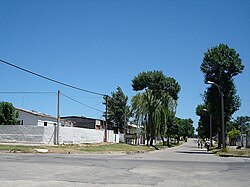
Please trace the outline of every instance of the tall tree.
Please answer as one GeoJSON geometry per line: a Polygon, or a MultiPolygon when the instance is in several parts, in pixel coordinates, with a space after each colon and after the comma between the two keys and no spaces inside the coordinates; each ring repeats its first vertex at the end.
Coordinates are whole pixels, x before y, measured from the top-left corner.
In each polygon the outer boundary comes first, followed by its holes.
{"type": "Polygon", "coordinates": [[[145,132],[148,132],[149,126],[148,128],[147,117],[147,112],[145,103],[145,95],[144,97],[143,93],[137,93],[136,95],[132,97],[131,102],[131,116],[133,117],[134,121],[134,122],[140,130],[140,132],[137,131],[137,136],[139,132],[141,135],[145,135],[145,132]]]}
{"type": "Polygon", "coordinates": [[[18,123],[18,112],[17,112],[12,104],[8,102],[0,102],[0,125],[17,125],[18,123]]]}
{"type": "MultiPolygon", "coordinates": [[[[219,86],[221,90],[224,94],[224,99],[225,125],[229,121],[233,113],[239,109],[240,105],[240,100],[238,95],[236,95],[236,89],[233,81],[233,77],[243,72],[244,67],[238,53],[233,49],[224,44],[219,44],[219,45],[208,50],[204,55],[203,61],[201,65],[201,70],[204,76],[204,82],[211,81],[215,83],[219,86]]],[[[214,118],[217,125],[216,129],[220,129],[219,125],[221,120],[220,109],[221,109],[220,102],[221,104],[218,89],[215,85],[211,85],[207,90],[204,95],[205,105],[209,105],[209,111],[212,111],[213,118],[214,118]]]]}
{"type": "Polygon", "coordinates": [[[125,125],[128,121],[130,116],[130,112],[129,107],[127,103],[128,101],[128,97],[125,95],[120,87],[117,87],[117,88],[116,92],[112,92],[111,95],[112,96],[108,98],[108,113],[107,118],[110,122],[114,123],[118,131],[123,132],[124,132],[125,125]]]}
{"type": "MultiPolygon", "coordinates": [[[[200,117],[198,124],[198,128],[196,129],[198,133],[198,136],[203,139],[205,138],[209,138],[210,136],[210,118],[211,110],[207,109],[209,108],[209,106],[204,104],[201,104],[196,107],[196,115],[200,117]],[[208,111],[203,111],[206,110],[208,111]]],[[[217,131],[218,133],[218,129],[214,129],[219,127],[217,126],[219,125],[215,125],[215,120],[213,116],[212,119],[212,132],[213,136],[217,131]]]]}
{"type": "Polygon", "coordinates": [[[167,95],[165,95],[159,107],[159,109],[158,111],[160,120],[159,123],[159,128],[158,133],[160,136],[164,146],[165,144],[166,146],[165,139],[163,138],[167,137],[167,145],[170,146],[170,141],[171,135],[173,131],[172,129],[174,128],[175,120],[176,109],[177,105],[177,101],[172,98],[171,96],[167,95]]]}
{"type": "Polygon", "coordinates": [[[145,126],[146,129],[146,127],[147,113],[145,102],[145,96],[143,94],[139,93],[136,94],[136,95],[132,97],[131,102],[131,114],[135,121],[136,125],[141,126],[145,126]]]}
{"type": "Polygon", "coordinates": [[[179,85],[175,80],[174,78],[167,77],[161,72],[163,71],[149,71],[147,72],[143,72],[138,74],[132,81],[132,86],[135,91],[144,91],[143,94],[145,102],[145,106],[147,113],[147,142],[148,142],[150,138],[150,145],[153,145],[153,140],[155,139],[157,132],[157,108],[159,107],[166,95],[170,96],[174,99],[177,100],[178,98],[178,94],[180,90],[180,86],[179,85]]]}

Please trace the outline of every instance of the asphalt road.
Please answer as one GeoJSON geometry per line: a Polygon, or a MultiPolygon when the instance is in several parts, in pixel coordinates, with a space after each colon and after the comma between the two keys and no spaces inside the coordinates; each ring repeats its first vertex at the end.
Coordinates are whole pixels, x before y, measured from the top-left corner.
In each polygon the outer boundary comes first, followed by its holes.
{"type": "Polygon", "coordinates": [[[203,150],[197,148],[195,140],[191,139],[187,143],[175,148],[147,153],[124,155],[126,154],[32,154],[10,154],[0,153],[0,186],[8,187],[9,186],[22,187],[37,186],[41,187],[48,186],[62,187],[67,186],[71,186],[75,187],[86,186],[90,187],[109,186],[121,187],[126,186],[168,186],[172,187],[179,186],[183,187],[188,186],[215,186],[228,187],[233,186],[241,187],[243,186],[250,187],[250,159],[246,158],[223,158],[215,156],[203,150]]]}

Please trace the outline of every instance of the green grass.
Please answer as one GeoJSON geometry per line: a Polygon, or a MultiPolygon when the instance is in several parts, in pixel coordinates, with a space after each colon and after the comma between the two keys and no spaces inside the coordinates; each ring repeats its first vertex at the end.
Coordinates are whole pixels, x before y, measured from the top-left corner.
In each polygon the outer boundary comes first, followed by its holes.
{"type": "MultiPolygon", "coordinates": [[[[121,143],[117,144],[104,143],[101,143],[97,144],[90,144],[70,145],[49,146],[42,145],[40,146],[20,145],[0,145],[0,151],[14,152],[29,153],[36,153],[36,149],[47,149],[49,153],[72,153],[91,152],[103,153],[120,152],[132,153],[141,152],[145,152],[168,148],[167,146],[159,145],[157,145],[153,147],[143,145],[137,146],[139,145],[130,145],[121,143]]],[[[181,145],[179,144],[175,144],[171,143],[170,147],[181,145]]]]}
{"type": "Polygon", "coordinates": [[[0,145],[0,152],[1,150],[4,151],[2,150],[6,151],[15,152],[19,152],[28,153],[33,151],[36,147],[37,146],[33,146],[19,145],[0,145]]]}
{"type": "Polygon", "coordinates": [[[211,151],[214,153],[219,156],[225,156],[240,157],[250,157],[250,151],[249,147],[248,149],[239,149],[225,148],[227,149],[223,148],[221,149],[215,148],[211,151]]]}
{"type": "Polygon", "coordinates": [[[250,149],[227,149],[226,152],[228,154],[230,154],[234,156],[239,156],[250,157],[250,149]]]}
{"type": "Polygon", "coordinates": [[[0,145],[0,151],[14,152],[29,153],[36,153],[36,149],[48,149],[49,153],[69,153],[90,152],[139,152],[145,152],[155,150],[153,147],[142,146],[138,146],[125,144],[119,143],[121,144],[114,144],[103,143],[99,144],[90,144],[70,145],[49,146],[39,146],[19,145],[0,145]]]}
{"type": "Polygon", "coordinates": [[[85,146],[80,149],[80,151],[95,152],[145,152],[155,150],[153,147],[142,146],[132,145],[124,144],[120,143],[118,144],[109,144],[91,145],[85,146]]]}

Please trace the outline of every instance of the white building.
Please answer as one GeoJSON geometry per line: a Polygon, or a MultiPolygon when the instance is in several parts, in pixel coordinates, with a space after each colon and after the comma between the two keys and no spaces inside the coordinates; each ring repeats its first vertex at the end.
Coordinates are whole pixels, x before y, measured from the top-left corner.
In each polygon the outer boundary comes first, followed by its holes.
{"type": "Polygon", "coordinates": [[[18,118],[20,126],[21,125],[29,125],[38,126],[42,126],[55,125],[53,124],[57,123],[57,118],[46,114],[37,112],[32,110],[27,110],[19,108],[16,108],[16,112],[17,110],[19,115],[18,118]]]}

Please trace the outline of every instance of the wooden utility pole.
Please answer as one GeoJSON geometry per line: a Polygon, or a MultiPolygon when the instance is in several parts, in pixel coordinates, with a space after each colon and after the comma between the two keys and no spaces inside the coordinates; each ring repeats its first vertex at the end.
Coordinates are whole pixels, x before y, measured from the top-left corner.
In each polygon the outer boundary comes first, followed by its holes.
{"type": "Polygon", "coordinates": [[[54,145],[58,144],[57,143],[57,125],[58,124],[54,123],[54,145]]]}
{"type": "Polygon", "coordinates": [[[59,133],[60,119],[60,90],[58,90],[58,99],[57,114],[57,123],[56,134],[56,138],[57,142],[56,140],[57,145],[59,145],[59,133]]]}
{"type": "Polygon", "coordinates": [[[127,129],[128,131],[127,126],[126,122],[127,124],[126,119],[126,106],[125,104],[124,113],[124,133],[125,143],[127,143],[127,137],[126,139],[127,135],[126,137],[127,134],[127,129]]]}
{"type": "Polygon", "coordinates": [[[105,124],[104,137],[104,142],[107,142],[107,129],[108,123],[107,122],[108,108],[108,97],[106,94],[105,98],[106,102],[105,118],[105,124]]]}

